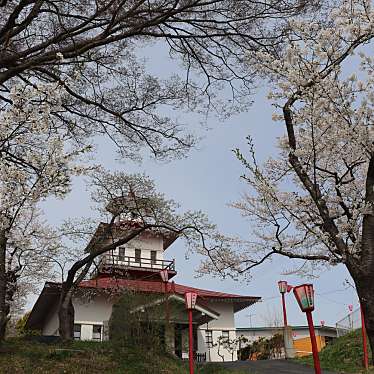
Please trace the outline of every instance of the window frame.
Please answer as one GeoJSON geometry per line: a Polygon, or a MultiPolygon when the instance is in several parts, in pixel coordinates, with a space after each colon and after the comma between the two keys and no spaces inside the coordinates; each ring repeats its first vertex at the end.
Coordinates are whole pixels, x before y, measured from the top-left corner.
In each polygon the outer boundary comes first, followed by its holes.
{"type": "Polygon", "coordinates": [[[222,338],[222,343],[224,347],[227,347],[228,343],[228,342],[230,339],[230,331],[228,330],[222,330],[221,332],[221,336],[223,339],[222,338]]]}
{"type": "Polygon", "coordinates": [[[102,341],[102,338],[103,326],[98,324],[94,324],[93,326],[92,324],[92,340],[95,341],[102,341]],[[95,327],[100,329],[100,331],[99,332],[95,332],[95,327]],[[99,334],[99,338],[95,337],[94,338],[94,334],[99,334]]]}
{"type": "Polygon", "coordinates": [[[205,330],[205,343],[208,348],[212,348],[213,346],[213,330],[207,330],[209,329],[205,330]]]}
{"type": "Polygon", "coordinates": [[[82,324],[78,323],[74,323],[73,330],[73,339],[76,340],[81,340],[82,330],[82,324]],[[76,329],[77,326],[79,326],[79,331],[77,330],[76,329]],[[76,336],[76,333],[79,333],[79,336],[76,336]]]}

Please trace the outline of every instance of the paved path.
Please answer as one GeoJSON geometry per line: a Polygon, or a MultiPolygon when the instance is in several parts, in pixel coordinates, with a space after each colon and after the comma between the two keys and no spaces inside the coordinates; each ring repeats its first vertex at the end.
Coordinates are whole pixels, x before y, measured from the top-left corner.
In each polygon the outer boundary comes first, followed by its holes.
{"type": "MultiPolygon", "coordinates": [[[[247,368],[249,373],[258,374],[314,374],[314,369],[297,363],[284,360],[263,360],[259,361],[241,361],[221,363],[219,364],[228,368],[246,370],[247,368]]],[[[322,370],[322,374],[338,374],[323,370],[322,370]]]]}

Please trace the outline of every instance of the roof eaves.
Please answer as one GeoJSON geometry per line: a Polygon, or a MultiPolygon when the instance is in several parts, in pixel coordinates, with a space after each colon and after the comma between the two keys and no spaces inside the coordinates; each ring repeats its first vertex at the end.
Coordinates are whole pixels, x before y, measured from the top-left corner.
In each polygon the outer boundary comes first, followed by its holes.
{"type": "Polygon", "coordinates": [[[45,282],[44,286],[30,313],[25,325],[26,329],[36,330],[41,328],[40,322],[41,318],[45,315],[47,309],[49,309],[51,301],[58,297],[61,286],[61,283],[49,282],[45,282]]]}

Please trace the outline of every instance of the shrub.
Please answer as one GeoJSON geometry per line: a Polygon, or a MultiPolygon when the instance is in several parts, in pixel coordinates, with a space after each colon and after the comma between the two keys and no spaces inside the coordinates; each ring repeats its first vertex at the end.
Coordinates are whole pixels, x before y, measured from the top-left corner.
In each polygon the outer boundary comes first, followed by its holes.
{"type": "Polygon", "coordinates": [[[130,291],[125,291],[113,306],[112,313],[109,323],[109,339],[115,342],[114,346],[132,346],[134,344],[147,350],[156,348],[163,351],[165,347],[165,333],[164,302],[162,295],[153,295],[137,293],[130,291]]]}

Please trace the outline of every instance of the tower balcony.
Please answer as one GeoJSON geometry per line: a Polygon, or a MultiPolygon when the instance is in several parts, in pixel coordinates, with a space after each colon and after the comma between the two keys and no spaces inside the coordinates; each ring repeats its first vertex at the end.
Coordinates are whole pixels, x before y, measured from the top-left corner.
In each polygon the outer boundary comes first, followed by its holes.
{"type": "Polygon", "coordinates": [[[143,278],[150,279],[152,278],[159,279],[159,272],[162,270],[167,270],[169,275],[169,279],[176,275],[175,264],[175,260],[168,260],[151,258],[147,258],[135,256],[124,256],[113,254],[106,254],[101,257],[96,269],[91,274],[91,279],[101,275],[109,275],[113,274],[125,276],[131,278],[143,278]]]}

